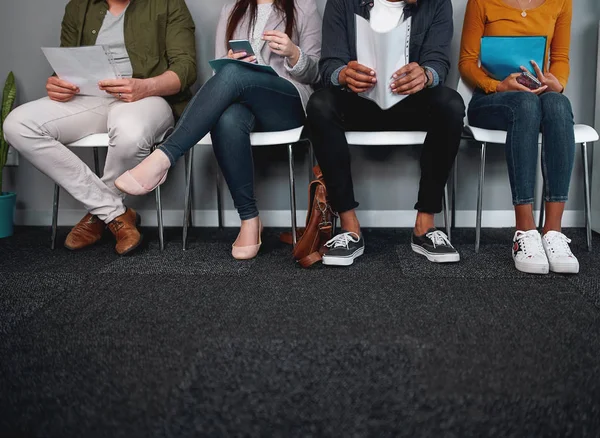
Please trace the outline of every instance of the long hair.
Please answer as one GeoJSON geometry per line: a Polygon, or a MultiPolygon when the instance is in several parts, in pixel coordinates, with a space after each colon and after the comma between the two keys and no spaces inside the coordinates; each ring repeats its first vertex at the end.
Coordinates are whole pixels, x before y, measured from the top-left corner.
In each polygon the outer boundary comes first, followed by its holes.
{"type": "MultiPolygon", "coordinates": [[[[226,39],[225,43],[228,47],[228,41],[233,39],[233,35],[237,27],[245,14],[249,11],[250,19],[250,29],[252,29],[256,22],[257,14],[257,0],[237,0],[230,14],[227,25],[226,34],[226,39]]],[[[273,4],[275,9],[282,13],[285,17],[286,21],[286,28],[285,32],[291,39],[295,24],[295,9],[294,0],[274,0],[273,4]]]]}

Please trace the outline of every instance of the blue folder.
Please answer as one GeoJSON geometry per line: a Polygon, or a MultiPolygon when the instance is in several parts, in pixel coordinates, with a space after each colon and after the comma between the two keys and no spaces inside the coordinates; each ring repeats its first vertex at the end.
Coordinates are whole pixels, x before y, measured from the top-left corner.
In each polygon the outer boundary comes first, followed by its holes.
{"type": "Polygon", "coordinates": [[[544,62],[546,51],[547,36],[489,36],[481,39],[481,51],[480,58],[483,69],[494,79],[502,81],[511,74],[521,72],[520,66],[524,66],[534,75],[536,75],[530,60],[535,61],[543,72],[544,68],[544,62]]]}

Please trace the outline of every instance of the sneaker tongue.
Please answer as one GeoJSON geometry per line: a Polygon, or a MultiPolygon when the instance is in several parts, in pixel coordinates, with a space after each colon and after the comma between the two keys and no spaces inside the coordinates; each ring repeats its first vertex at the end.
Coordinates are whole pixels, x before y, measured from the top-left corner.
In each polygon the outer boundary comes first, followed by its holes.
{"type": "Polygon", "coordinates": [[[360,236],[357,234],[344,229],[341,229],[340,231],[340,235],[341,234],[349,233],[355,236],[360,239],[360,236]]]}

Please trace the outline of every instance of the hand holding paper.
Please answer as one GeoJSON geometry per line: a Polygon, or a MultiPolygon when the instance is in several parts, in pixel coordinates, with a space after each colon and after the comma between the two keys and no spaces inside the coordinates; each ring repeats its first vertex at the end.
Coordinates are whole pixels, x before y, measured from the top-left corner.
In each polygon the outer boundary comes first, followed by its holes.
{"type": "Polygon", "coordinates": [[[61,79],[56,76],[51,76],[47,81],[46,88],[48,97],[52,100],[59,102],[68,102],[76,95],[80,92],[79,88],[75,85],[61,79]]]}
{"type": "Polygon", "coordinates": [[[424,70],[418,63],[413,62],[403,67],[395,73],[392,77],[391,89],[393,93],[404,95],[414,94],[424,89],[427,83],[428,79],[424,70]]]}
{"type": "Polygon", "coordinates": [[[357,61],[352,61],[340,72],[339,79],[339,85],[346,86],[356,93],[363,93],[373,88],[377,81],[376,75],[375,71],[370,68],[358,63],[357,61]]]}

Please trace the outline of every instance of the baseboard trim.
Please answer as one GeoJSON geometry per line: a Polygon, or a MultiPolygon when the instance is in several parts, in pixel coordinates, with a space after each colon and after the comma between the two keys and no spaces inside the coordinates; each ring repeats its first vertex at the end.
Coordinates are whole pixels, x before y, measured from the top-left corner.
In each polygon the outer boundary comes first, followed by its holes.
{"type": "MultiPolygon", "coordinates": [[[[377,210],[359,211],[357,213],[362,226],[368,228],[396,228],[413,227],[415,218],[415,210],[377,210]]],[[[498,228],[513,227],[515,223],[514,212],[510,210],[488,211],[482,212],[482,226],[488,228],[498,228]]],[[[15,217],[15,224],[25,226],[51,226],[51,211],[17,210],[15,217]]],[[[289,227],[291,219],[289,210],[267,210],[261,212],[261,219],[266,227],[289,227]]],[[[217,210],[193,210],[192,215],[194,227],[214,227],[218,226],[217,210]]],[[[85,214],[85,210],[61,209],[59,213],[59,226],[74,226],[85,214]]],[[[584,211],[569,210],[564,212],[563,221],[563,227],[583,227],[585,223],[584,211]]],[[[474,228],[476,221],[476,210],[462,210],[456,212],[456,226],[464,228],[474,228]]],[[[163,210],[163,222],[166,227],[181,227],[183,220],[183,210],[163,210]]],[[[229,227],[239,227],[239,218],[235,210],[227,210],[223,212],[224,226],[229,227]]],[[[157,216],[155,210],[143,210],[139,212],[143,219],[142,226],[157,226],[157,216]]],[[[299,210],[297,218],[300,226],[305,222],[306,210],[299,210]]],[[[443,223],[443,218],[441,214],[436,216],[436,224],[441,227],[443,223]]]]}

